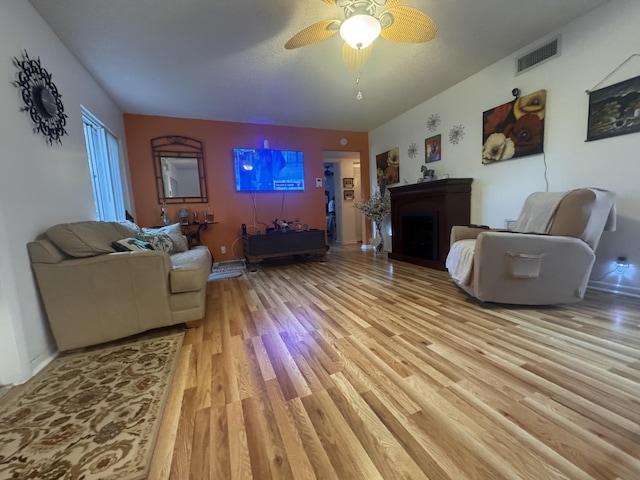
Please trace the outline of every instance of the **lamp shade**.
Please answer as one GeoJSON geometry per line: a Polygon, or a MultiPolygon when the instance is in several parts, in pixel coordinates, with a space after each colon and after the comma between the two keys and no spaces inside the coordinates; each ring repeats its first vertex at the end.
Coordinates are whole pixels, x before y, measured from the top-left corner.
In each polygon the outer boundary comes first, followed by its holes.
{"type": "Polygon", "coordinates": [[[353,49],[360,49],[368,47],[379,35],[381,31],[381,26],[379,20],[371,15],[363,14],[358,14],[350,17],[343,22],[340,27],[340,35],[353,49]]]}

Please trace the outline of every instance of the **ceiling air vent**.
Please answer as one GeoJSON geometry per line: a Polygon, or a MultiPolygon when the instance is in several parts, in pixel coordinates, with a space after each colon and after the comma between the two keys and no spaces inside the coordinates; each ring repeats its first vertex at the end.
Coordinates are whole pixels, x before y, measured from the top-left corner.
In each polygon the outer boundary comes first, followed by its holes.
{"type": "Polygon", "coordinates": [[[559,55],[560,53],[560,37],[556,37],[556,38],[545,44],[526,54],[521,57],[516,59],[516,75],[524,72],[559,55]]]}

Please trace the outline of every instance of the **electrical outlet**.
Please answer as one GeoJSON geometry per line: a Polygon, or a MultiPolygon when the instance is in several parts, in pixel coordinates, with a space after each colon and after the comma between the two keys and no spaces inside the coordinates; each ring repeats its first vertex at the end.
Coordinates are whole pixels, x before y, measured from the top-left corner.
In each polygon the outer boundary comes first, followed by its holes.
{"type": "Polygon", "coordinates": [[[323,184],[322,183],[322,178],[316,178],[316,187],[318,188],[322,188],[323,184]]]}
{"type": "Polygon", "coordinates": [[[220,250],[222,254],[226,253],[226,246],[222,246],[221,245],[220,250]]]}

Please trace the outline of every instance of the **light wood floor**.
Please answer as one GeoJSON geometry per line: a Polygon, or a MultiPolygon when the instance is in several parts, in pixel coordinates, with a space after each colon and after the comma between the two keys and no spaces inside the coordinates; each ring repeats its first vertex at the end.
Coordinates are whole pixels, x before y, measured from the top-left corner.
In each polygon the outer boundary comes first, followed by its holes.
{"type": "Polygon", "coordinates": [[[531,308],[479,305],[451,283],[448,274],[376,256],[355,247],[331,247],[326,263],[310,262],[266,265],[258,272],[209,284],[207,316],[202,327],[188,331],[153,464],[152,479],[371,479],[533,479],[640,479],[640,300],[589,291],[584,302],[567,306],[531,308]]]}

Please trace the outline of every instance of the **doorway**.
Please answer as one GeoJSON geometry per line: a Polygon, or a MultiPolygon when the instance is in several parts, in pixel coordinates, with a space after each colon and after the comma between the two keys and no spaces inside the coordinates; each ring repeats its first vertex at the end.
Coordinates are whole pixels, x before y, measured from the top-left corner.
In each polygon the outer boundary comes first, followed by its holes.
{"type": "Polygon", "coordinates": [[[355,244],[362,240],[362,213],[355,208],[355,204],[361,202],[360,161],[360,152],[324,151],[325,193],[325,210],[327,214],[327,229],[329,243],[334,242],[344,244],[355,244]],[[330,200],[333,200],[332,208],[334,212],[329,211],[330,200]],[[335,230],[329,229],[335,221],[335,230]]]}

